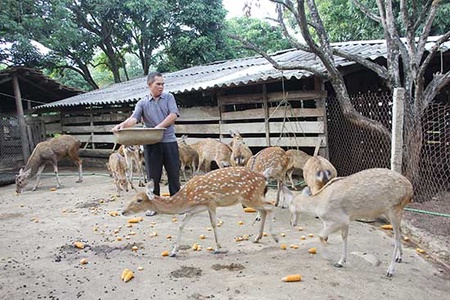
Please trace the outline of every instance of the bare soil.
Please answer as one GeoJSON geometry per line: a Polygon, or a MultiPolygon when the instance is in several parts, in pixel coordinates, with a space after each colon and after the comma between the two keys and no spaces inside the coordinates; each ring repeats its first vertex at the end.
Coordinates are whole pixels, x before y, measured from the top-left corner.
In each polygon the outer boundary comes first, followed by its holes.
{"type": "MultiPolygon", "coordinates": [[[[182,239],[182,248],[176,258],[160,256],[162,252],[171,249],[182,216],[158,215],[144,218],[142,222],[129,225],[127,221],[131,217],[111,216],[109,212],[120,211],[134,193],[132,191],[117,197],[112,180],[104,170],[85,170],[84,183],[76,184],[77,174],[71,169],[61,171],[66,175],[61,178],[64,187],[55,191],[50,190],[56,185],[54,176],[43,176],[41,187],[36,191],[30,191],[33,181],[22,195],[16,197],[14,184],[0,187],[0,225],[1,233],[0,262],[0,299],[299,299],[305,297],[312,299],[446,299],[450,293],[450,276],[445,266],[436,264],[430,255],[434,250],[414,237],[408,242],[403,242],[404,248],[403,262],[397,265],[396,272],[391,279],[385,276],[393,250],[392,232],[380,229],[377,223],[369,224],[354,222],[350,228],[348,262],[344,268],[334,268],[332,263],[339,258],[342,244],[339,234],[331,235],[328,246],[321,245],[317,237],[322,227],[321,221],[310,216],[303,215],[300,222],[301,231],[290,226],[288,210],[275,208],[274,230],[280,237],[280,243],[276,243],[268,236],[257,244],[250,242],[258,230],[259,223],[252,225],[255,214],[245,213],[240,205],[218,209],[218,216],[224,224],[218,229],[222,246],[228,249],[227,254],[212,254],[207,248],[216,246],[207,213],[198,214],[187,224],[182,239]],[[283,276],[297,273],[302,274],[302,281],[287,283],[280,281],[283,276]],[[123,268],[133,269],[135,277],[127,283],[120,280],[123,268]],[[87,246],[80,250],[72,245],[76,241],[82,241],[87,246]],[[416,247],[424,247],[426,254],[417,254],[416,247]],[[194,244],[201,244],[201,251],[191,250],[194,244]],[[312,246],[318,249],[315,255],[307,253],[312,246]],[[79,264],[82,258],[88,260],[87,264],[79,264]],[[280,244],[286,244],[287,250],[281,250],[280,244]],[[131,249],[137,245],[137,252],[131,249]]],[[[268,196],[274,198],[276,192],[270,188],[268,196]]],[[[161,191],[167,192],[166,185],[161,191]]]]}

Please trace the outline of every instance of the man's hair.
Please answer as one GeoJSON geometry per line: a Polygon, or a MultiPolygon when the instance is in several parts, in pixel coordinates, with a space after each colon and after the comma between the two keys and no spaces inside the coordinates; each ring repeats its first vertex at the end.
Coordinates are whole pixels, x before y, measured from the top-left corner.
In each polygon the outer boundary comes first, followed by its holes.
{"type": "Polygon", "coordinates": [[[147,77],[147,83],[150,84],[154,82],[155,81],[155,77],[163,77],[162,73],[158,72],[150,72],[147,77]]]}

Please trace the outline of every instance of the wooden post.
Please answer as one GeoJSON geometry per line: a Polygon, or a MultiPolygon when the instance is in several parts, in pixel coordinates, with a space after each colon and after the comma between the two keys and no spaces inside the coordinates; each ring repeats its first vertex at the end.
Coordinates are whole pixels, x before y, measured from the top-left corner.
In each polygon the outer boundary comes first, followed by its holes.
{"type": "Polygon", "coordinates": [[[264,82],[262,86],[263,98],[263,103],[264,113],[265,123],[266,143],[267,147],[269,147],[271,146],[270,139],[270,134],[269,115],[269,105],[268,101],[266,84],[264,82]]]}
{"type": "Polygon", "coordinates": [[[27,134],[26,125],[24,117],[24,110],[23,110],[21,94],[17,74],[13,73],[12,76],[13,82],[13,86],[15,98],[17,114],[19,125],[21,136],[22,151],[25,163],[27,161],[30,155],[29,143],[28,141],[27,134]]]}
{"type": "Polygon", "coordinates": [[[393,102],[392,125],[392,130],[391,153],[391,170],[402,173],[403,135],[404,114],[404,110],[405,88],[395,88],[393,95],[393,102]]]}

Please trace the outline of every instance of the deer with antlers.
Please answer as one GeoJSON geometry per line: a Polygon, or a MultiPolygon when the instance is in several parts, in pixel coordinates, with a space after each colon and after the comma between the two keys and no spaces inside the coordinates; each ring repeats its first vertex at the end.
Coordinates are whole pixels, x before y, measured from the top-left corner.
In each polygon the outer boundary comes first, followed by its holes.
{"type": "MultiPolygon", "coordinates": [[[[216,246],[214,253],[225,253],[218,240],[217,232],[216,207],[225,207],[241,203],[257,210],[261,217],[261,223],[258,234],[253,242],[258,242],[263,235],[265,222],[266,219],[271,220],[270,216],[275,205],[264,198],[267,191],[266,178],[267,171],[263,174],[251,171],[245,167],[230,167],[215,170],[205,174],[196,176],[192,178],[183,186],[179,192],[170,197],[161,197],[153,194],[153,182],[149,181],[146,192],[138,192],[123,211],[122,215],[128,215],[148,210],[152,210],[164,214],[179,214],[184,213],[185,215],[179,227],[178,236],[175,244],[171,252],[170,256],[176,256],[179,248],[182,233],[185,226],[194,215],[204,211],[208,211],[215,238],[216,246]]],[[[278,243],[278,238],[272,231],[272,222],[269,220],[269,230],[274,240],[278,243]]]]}

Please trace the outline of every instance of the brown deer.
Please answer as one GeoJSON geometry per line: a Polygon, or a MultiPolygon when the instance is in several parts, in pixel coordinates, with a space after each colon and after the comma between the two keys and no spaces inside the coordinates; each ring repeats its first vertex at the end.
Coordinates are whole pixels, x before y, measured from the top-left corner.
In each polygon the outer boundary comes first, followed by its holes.
{"type": "Polygon", "coordinates": [[[295,189],[295,185],[292,177],[293,173],[296,169],[300,169],[303,170],[304,166],[308,160],[308,159],[312,157],[312,156],[300,150],[292,149],[290,149],[286,151],[286,155],[288,158],[288,163],[286,175],[287,175],[290,181],[292,189],[295,189]]]}
{"type": "Polygon", "coordinates": [[[217,169],[203,175],[199,175],[192,178],[183,186],[179,192],[170,197],[161,197],[153,194],[153,182],[149,181],[146,192],[140,192],[135,195],[128,205],[123,211],[123,215],[128,215],[149,210],[155,211],[165,214],[179,214],[184,213],[185,215],[179,227],[178,236],[176,242],[170,256],[176,256],[178,250],[183,229],[192,217],[194,215],[204,211],[208,211],[215,238],[216,246],[215,253],[221,253],[226,252],[222,248],[218,240],[216,224],[216,208],[230,206],[239,203],[252,207],[258,211],[262,220],[259,232],[254,241],[258,242],[263,235],[265,220],[269,220],[269,230],[274,240],[278,243],[278,239],[272,231],[272,222],[270,216],[274,207],[273,203],[265,200],[265,195],[267,191],[265,175],[251,171],[245,167],[228,167],[230,168],[217,169]]]}
{"type": "Polygon", "coordinates": [[[190,145],[193,148],[197,151],[199,158],[199,162],[197,172],[199,172],[201,167],[204,165],[205,172],[211,171],[211,162],[215,161],[219,168],[229,167],[230,165],[231,148],[226,144],[220,141],[211,138],[207,138],[195,143],[190,145]]]}
{"type": "Polygon", "coordinates": [[[231,145],[232,152],[230,156],[230,162],[232,166],[245,166],[250,158],[254,155],[253,154],[249,147],[244,143],[242,136],[241,136],[239,131],[234,132],[230,130],[230,134],[233,139],[231,145]]]}
{"type": "Polygon", "coordinates": [[[333,178],[337,177],[337,172],[334,166],[328,160],[323,157],[319,156],[314,156],[307,160],[303,168],[303,176],[304,180],[310,191],[313,195],[317,193],[325,184],[333,178]]]}
{"type": "Polygon", "coordinates": [[[29,158],[24,168],[20,169],[19,173],[16,177],[15,181],[16,185],[16,192],[21,193],[32,177],[36,175],[36,182],[32,190],[35,191],[39,184],[41,174],[47,163],[52,164],[56,178],[58,188],[62,186],[59,178],[57,162],[64,157],[68,157],[75,162],[78,167],[78,173],[79,175],[77,183],[82,182],[82,161],[79,157],[78,153],[81,142],[71,135],[60,135],[62,136],[38,143],[29,158]]]}
{"type": "Polygon", "coordinates": [[[114,185],[115,183],[117,190],[117,192],[120,196],[120,192],[124,190],[128,192],[127,165],[125,158],[119,153],[118,152],[114,152],[109,156],[108,165],[110,171],[114,180],[114,185]]]}
{"type": "Polygon", "coordinates": [[[193,175],[194,173],[198,164],[199,159],[197,151],[189,145],[186,143],[187,135],[182,135],[180,139],[178,141],[179,151],[181,170],[183,174],[185,182],[187,181],[186,171],[186,167],[190,167],[191,171],[193,175]]]}
{"type": "Polygon", "coordinates": [[[409,180],[397,172],[387,169],[376,168],[361,171],[350,176],[337,178],[331,180],[315,194],[311,195],[307,187],[295,197],[290,190],[285,188],[291,214],[291,224],[296,227],[299,213],[304,212],[317,216],[323,221],[324,227],[319,236],[321,242],[326,242],[330,233],[341,230],[343,245],[341,257],[335,266],[342,267],[347,258],[347,243],[350,221],[360,218],[375,218],[383,214],[388,217],[393,227],[395,243],[394,252],[387,273],[388,278],[393,275],[395,262],[401,262],[402,258],[401,237],[401,221],[404,208],[411,200],[413,195],[413,187],[409,180]]]}
{"type": "MultiPolygon", "coordinates": [[[[263,149],[249,159],[247,163],[247,167],[251,170],[255,172],[261,173],[265,170],[269,170],[268,178],[277,180],[277,187],[276,206],[278,206],[280,201],[280,194],[282,190],[281,187],[284,183],[288,161],[285,150],[279,147],[268,147],[263,149]]],[[[284,207],[284,202],[282,206],[284,207]]]]}
{"type": "Polygon", "coordinates": [[[133,178],[133,172],[135,168],[138,173],[139,178],[138,185],[139,187],[143,187],[146,180],[146,175],[143,168],[144,158],[143,151],[140,145],[121,145],[117,152],[125,158],[127,173],[127,177],[131,187],[134,189],[133,182],[132,184],[133,178]]]}

